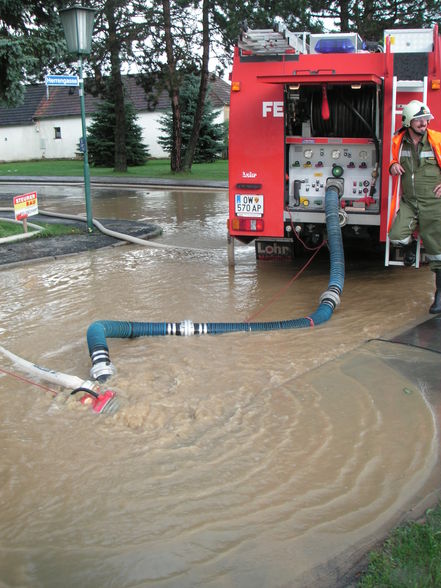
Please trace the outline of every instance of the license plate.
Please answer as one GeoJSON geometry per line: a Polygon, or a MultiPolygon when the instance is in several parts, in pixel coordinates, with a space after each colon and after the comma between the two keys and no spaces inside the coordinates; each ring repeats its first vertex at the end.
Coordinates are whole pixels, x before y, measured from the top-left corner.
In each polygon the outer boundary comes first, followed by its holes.
{"type": "Polygon", "coordinates": [[[256,217],[262,217],[264,210],[264,195],[248,194],[235,194],[235,212],[237,216],[256,217]]]}

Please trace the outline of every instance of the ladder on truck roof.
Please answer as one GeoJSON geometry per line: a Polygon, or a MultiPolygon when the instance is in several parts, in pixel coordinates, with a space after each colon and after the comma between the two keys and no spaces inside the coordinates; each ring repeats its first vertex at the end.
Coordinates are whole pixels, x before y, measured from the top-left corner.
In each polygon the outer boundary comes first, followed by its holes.
{"type": "Polygon", "coordinates": [[[291,53],[309,53],[309,47],[307,43],[307,36],[310,34],[306,32],[290,32],[285,25],[281,23],[275,23],[273,29],[249,29],[244,21],[238,41],[238,47],[242,50],[248,51],[257,55],[265,55],[291,53]]]}

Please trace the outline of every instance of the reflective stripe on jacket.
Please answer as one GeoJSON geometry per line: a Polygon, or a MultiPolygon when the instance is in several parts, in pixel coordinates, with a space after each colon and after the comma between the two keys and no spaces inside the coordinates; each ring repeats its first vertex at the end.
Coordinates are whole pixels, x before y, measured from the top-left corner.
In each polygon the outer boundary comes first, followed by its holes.
{"type": "MultiPolygon", "coordinates": [[[[393,176],[393,184],[391,204],[388,220],[387,229],[388,233],[390,230],[398,207],[399,193],[399,181],[400,175],[393,176]]],[[[427,137],[435,155],[438,164],[441,169],[441,132],[427,129],[427,137]]],[[[395,163],[400,163],[400,150],[402,145],[402,141],[406,131],[405,130],[395,135],[392,139],[392,159],[389,165],[389,169],[395,163]]]]}

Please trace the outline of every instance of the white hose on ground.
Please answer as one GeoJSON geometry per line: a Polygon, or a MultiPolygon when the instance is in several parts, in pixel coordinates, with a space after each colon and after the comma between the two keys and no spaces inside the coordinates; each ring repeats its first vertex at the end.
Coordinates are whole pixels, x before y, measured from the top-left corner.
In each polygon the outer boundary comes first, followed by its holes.
{"type": "Polygon", "coordinates": [[[111,414],[115,413],[118,409],[120,405],[115,393],[109,389],[103,392],[100,392],[99,382],[86,380],[67,374],[48,369],[32,363],[16,355],[0,346],[0,352],[10,359],[17,367],[29,375],[36,376],[38,380],[54,384],[61,387],[69,389],[72,393],[82,391],[88,393],[81,398],[81,404],[90,406],[95,413],[100,414],[106,413],[111,414]]]}
{"type": "MultiPolygon", "coordinates": [[[[139,238],[108,229],[101,224],[98,220],[92,219],[93,224],[104,234],[111,237],[136,244],[153,248],[162,249],[205,252],[208,251],[205,249],[197,248],[155,243],[151,241],[139,238]]],[[[48,211],[44,211],[40,210],[38,214],[58,218],[63,218],[69,220],[74,220],[84,222],[88,222],[85,216],[62,213],[56,213],[48,211]]],[[[8,208],[0,208],[0,212],[10,212],[14,209],[8,208]]]]}
{"type": "MultiPolygon", "coordinates": [[[[92,221],[95,227],[99,229],[105,235],[129,242],[136,244],[159,249],[165,249],[176,250],[205,252],[207,250],[204,249],[163,244],[156,243],[136,237],[108,229],[102,225],[99,221],[93,218],[92,221]]],[[[88,220],[83,216],[60,213],[55,213],[48,211],[39,211],[40,214],[57,218],[64,218],[70,220],[75,220],[85,222],[88,220]]]]}
{"type": "Polygon", "coordinates": [[[30,362],[18,356],[1,346],[0,347],[0,353],[7,357],[18,367],[27,373],[38,377],[44,381],[64,387],[73,390],[80,387],[91,387],[91,383],[78,377],[49,369],[30,362]]]}
{"type": "Polygon", "coordinates": [[[165,249],[191,251],[206,251],[206,250],[198,248],[183,247],[181,246],[154,243],[150,241],[142,239],[105,228],[100,222],[93,218],[93,224],[102,232],[107,235],[115,238],[142,245],[160,249],[165,249]]]}
{"type": "MultiPolygon", "coordinates": [[[[33,223],[27,222],[27,226],[35,229],[31,232],[29,232],[13,235],[6,237],[0,238],[0,244],[3,243],[13,242],[26,239],[34,236],[45,229],[38,225],[33,223]]],[[[23,222],[18,220],[6,218],[1,218],[0,220],[14,224],[20,224],[23,222]]]]}

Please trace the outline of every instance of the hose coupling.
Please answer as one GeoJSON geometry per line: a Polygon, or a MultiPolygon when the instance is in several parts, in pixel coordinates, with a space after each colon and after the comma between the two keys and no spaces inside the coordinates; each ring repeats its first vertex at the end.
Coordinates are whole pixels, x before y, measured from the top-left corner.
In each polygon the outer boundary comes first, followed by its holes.
{"type": "Polygon", "coordinates": [[[320,302],[332,307],[333,311],[341,302],[340,298],[339,293],[337,289],[329,289],[322,293],[320,297],[320,302]]]}
{"type": "Polygon", "coordinates": [[[340,208],[338,213],[339,221],[339,226],[342,227],[346,226],[346,225],[348,221],[348,215],[344,209],[340,208]]]}
{"type": "Polygon", "coordinates": [[[336,190],[340,199],[343,196],[344,190],[344,182],[343,178],[328,177],[326,181],[325,190],[332,188],[336,190]]]}
{"type": "Polygon", "coordinates": [[[194,335],[195,331],[194,325],[193,321],[189,320],[185,320],[180,322],[179,329],[179,334],[182,336],[189,336],[194,335]]]}
{"type": "Polygon", "coordinates": [[[92,379],[97,380],[101,383],[104,382],[111,377],[116,373],[116,371],[112,363],[111,364],[109,353],[107,349],[102,348],[96,350],[91,354],[92,366],[90,371],[90,375],[92,379]]]}

